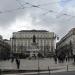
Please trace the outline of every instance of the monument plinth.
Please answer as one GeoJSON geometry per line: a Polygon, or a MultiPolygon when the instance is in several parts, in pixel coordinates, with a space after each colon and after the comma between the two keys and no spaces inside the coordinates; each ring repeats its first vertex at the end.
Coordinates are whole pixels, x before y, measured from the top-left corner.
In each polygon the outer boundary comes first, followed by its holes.
{"type": "Polygon", "coordinates": [[[28,50],[30,53],[30,57],[37,57],[40,49],[38,47],[38,43],[36,41],[36,37],[37,36],[33,35],[32,42],[30,48],[28,50]]]}

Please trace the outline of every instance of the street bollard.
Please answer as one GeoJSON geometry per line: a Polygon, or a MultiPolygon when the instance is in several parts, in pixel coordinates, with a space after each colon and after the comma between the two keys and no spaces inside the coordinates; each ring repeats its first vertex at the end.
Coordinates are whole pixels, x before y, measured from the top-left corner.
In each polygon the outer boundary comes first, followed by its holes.
{"type": "Polygon", "coordinates": [[[0,75],[1,75],[1,68],[0,70],[0,75]]]}
{"type": "Polygon", "coordinates": [[[40,71],[39,73],[40,70],[38,66],[38,75],[40,75],[40,71]]]}
{"type": "Polygon", "coordinates": [[[50,70],[48,65],[48,67],[49,75],[50,75],[50,70]]]}
{"type": "Polygon", "coordinates": [[[68,71],[68,64],[67,66],[67,73],[68,71]]]}

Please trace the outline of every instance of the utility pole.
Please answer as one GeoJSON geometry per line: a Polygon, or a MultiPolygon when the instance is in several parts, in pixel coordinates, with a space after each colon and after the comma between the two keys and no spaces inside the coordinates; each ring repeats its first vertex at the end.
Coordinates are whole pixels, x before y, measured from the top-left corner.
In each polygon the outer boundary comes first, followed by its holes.
{"type": "Polygon", "coordinates": [[[1,75],[1,68],[0,70],[0,75],[1,75]]]}
{"type": "MultiPolygon", "coordinates": [[[[40,70],[39,65],[39,55],[38,58],[38,75],[40,75],[39,70],[40,70]]],[[[38,52],[38,54],[39,54],[39,53],[38,52]]]]}
{"type": "Polygon", "coordinates": [[[49,75],[50,75],[50,70],[48,65],[48,67],[49,75]]]}

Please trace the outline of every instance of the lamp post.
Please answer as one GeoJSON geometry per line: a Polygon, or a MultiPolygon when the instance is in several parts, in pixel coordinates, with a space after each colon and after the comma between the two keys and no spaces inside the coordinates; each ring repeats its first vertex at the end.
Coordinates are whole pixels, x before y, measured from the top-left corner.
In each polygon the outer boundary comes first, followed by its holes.
{"type": "Polygon", "coordinates": [[[50,69],[48,65],[48,67],[49,75],[50,75],[50,69]]]}
{"type": "Polygon", "coordinates": [[[39,68],[40,70],[39,65],[39,51],[38,54],[38,75],[39,75],[39,68]]]}

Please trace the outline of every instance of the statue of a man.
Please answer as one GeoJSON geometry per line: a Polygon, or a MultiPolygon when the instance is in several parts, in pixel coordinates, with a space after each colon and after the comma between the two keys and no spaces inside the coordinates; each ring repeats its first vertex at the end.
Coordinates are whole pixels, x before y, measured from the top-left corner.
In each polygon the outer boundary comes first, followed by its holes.
{"type": "Polygon", "coordinates": [[[33,43],[36,43],[36,38],[34,34],[33,37],[33,43]]]}

